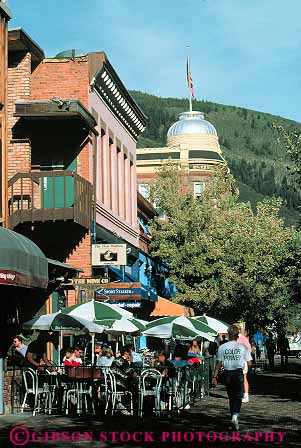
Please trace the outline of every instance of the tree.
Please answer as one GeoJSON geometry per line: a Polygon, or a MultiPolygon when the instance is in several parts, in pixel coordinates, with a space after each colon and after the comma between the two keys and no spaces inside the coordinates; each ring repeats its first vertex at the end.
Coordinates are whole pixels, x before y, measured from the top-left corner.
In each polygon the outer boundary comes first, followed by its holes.
{"type": "Polygon", "coordinates": [[[296,228],[285,228],[282,220],[279,216],[280,201],[275,199],[258,204],[255,214],[249,204],[238,203],[233,181],[226,168],[220,168],[215,172],[200,198],[192,197],[185,185],[186,178],[176,165],[164,165],[151,193],[157,205],[165,211],[166,220],[156,219],[153,224],[152,254],[167,263],[170,269],[172,280],[176,282],[178,291],[178,300],[192,306],[200,311],[214,312],[230,322],[243,318],[251,324],[264,324],[280,317],[283,321],[285,310],[296,295],[296,279],[301,270],[294,260],[295,254],[301,251],[301,240],[296,228]]]}
{"type": "Polygon", "coordinates": [[[285,147],[290,160],[292,164],[288,169],[290,174],[291,180],[297,188],[301,188],[301,131],[297,130],[291,133],[282,126],[273,124],[273,128],[277,130],[279,134],[279,142],[284,144],[285,147]]]}

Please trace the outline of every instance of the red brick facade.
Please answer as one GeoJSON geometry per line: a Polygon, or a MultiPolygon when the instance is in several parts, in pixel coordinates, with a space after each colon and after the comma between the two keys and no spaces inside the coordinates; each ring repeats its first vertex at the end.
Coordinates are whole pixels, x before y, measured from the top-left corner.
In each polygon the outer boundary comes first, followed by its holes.
{"type": "Polygon", "coordinates": [[[8,180],[15,174],[21,172],[29,172],[31,169],[31,153],[30,142],[19,138],[18,131],[14,127],[19,119],[14,117],[15,109],[15,100],[30,99],[31,91],[31,84],[30,80],[31,72],[31,57],[30,53],[21,53],[17,52],[9,57],[8,78],[8,180]]]}
{"type": "MultiPolygon", "coordinates": [[[[19,134],[18,126],[19,118],[14,116],[15,110],[15,101],[20,100],[48,100],[53,98],[68,99],[79,99],[84,106],[88,108],[89,81],[87,57],[73,60],[44,59],[32,72],[31,54],[17,52],[10,55],[8,77],[8,180],[18,173],[31,171],[31,149],[30,140],[19,134]]],[[[73,249],[65,261],[83,270],[86,276],[91,276],[91,235],[89,231],[80,242],[76,241],[73,249]]],[[[86,141],[77,158],[77,171],[79,175],[90,181],[89,176],[89,145],[86,141]]],[[[68,294],[69,304],[73,303],[75,294],[68,294]]],[[[18,184],[15,185],[14,196],[18,191],[18,184]]],[[[23,184],[23,194],[26,194],[26,185],[23,184]]],[[[65,238],[72,238],[72,233],[65,238]]]]}

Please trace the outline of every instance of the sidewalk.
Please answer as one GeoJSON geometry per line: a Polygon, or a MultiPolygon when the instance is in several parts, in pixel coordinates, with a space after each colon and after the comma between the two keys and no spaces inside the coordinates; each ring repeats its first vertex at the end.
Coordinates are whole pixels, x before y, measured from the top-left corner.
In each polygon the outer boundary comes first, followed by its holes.
{"type": "MultiPolygon", "coordinates": [[[[300,429],[301,419],[301,407],[296,388],[300,388],[301,376],[268,372],[255,375],[252,381],[252,391],[249,403],[243,404],[240,422],[240,436],[234,433],[234,441],[225,442],[226,432],[231,439],[233,432],[228,430],[228,402],[224,386],[220,385],[213,389],[211,395],[180,415],[164,416],[160,418],[145,418],[141,420],[134,417],[111,417],[104,419],[103,416],[69,417],[38,415],[34,417],[30,414],[22,414],[0,417],[0,447],[21,446],[9,443],[9,435],[11,428],[17,425],[25,426],[31,431],[42,432],[33,436],[38,440],[22,446],[39,448],[48,447],[66,447],[82,446],[86,448],[103,447],[118,447],[134,446],[138,448],[148,446],[152,448],[159,446],[178,447],[202,447],[206,446],[241,447],[299,447],[301,443],[300,429]],[[65,440],[51,442],[47,439],[53,437],[53,432],[65,432],[65,440]],[[284,442],[280,442],[276,432],[285,433],[284,442]],[[275,442],[264,442],[264,437],[270,438],[274,436],[275,442]],[[125,441],[130,437],[135,437],[137,441],[132,443],[125,441]],[[264,434],[274,432],[273,436],[264,434]],[[222,431],[224,435],[218,436],[222,431]],[[142,442],[141,438],[147,439],[142,442]]],[[[24,440],[24,435],[19,436],[20,441],[24,440]]]]}

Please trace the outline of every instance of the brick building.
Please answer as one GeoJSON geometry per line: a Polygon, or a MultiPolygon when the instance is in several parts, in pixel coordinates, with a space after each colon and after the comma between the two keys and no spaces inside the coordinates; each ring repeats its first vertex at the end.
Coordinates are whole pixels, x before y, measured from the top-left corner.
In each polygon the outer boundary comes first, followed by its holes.
{"type": "MultiPolygon", "coordinates": [[[[146,118],[122,83],[104,52],[97,52],[83,55],[74,50],[63,52],[53,58],[45,58],[43,51],[22,29],[9,30],[8,44],[9,52],[8,92],[8,227],[32,239],[49,258],[65,262],[80,269],[82,276],[102,275],[104,270],[91,268],[91,242],[113,243],[125,243],[127,248],[128,270],[139,257],[139,230],[137,220],[136,151],[137,138],[144,129],[146,118]]],[[[77,297],[73,288],[67,288],[68,304],[73,304],[77,297]]]]}
{"type": "Polygon", "coordinates": [[[6,127],[7,111],[7,71],[8,59],[7,55],[8,37],[7,30],[8,22],[12,15],[4,2],[0,1],[0,226],[6,223],[7,215],[7,190],[6,186],[7,180],[7,166],[6,162],[7,156],[7,137],[6,133],[7,125],[6,127]]]}

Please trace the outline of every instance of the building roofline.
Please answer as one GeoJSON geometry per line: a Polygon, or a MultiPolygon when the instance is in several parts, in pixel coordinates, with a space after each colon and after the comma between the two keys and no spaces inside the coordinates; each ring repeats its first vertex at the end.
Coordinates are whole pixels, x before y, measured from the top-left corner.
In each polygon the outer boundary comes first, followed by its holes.
{"type": "Polygon", "coordinates": [[[32,55],[35,62],[40,62],[46,57],[43,50],[22,28],[12,28],[8,30],[8,44],[9,52],[19,51],[23,51],[25,50],[29,51],[32,55]]]}
{"type": "Polygon", "coordinates": [[[12,14],[6,3],[4,3],[0,0],[0,16],[5,17],[7,20],[8,21],[12,18],[12,14]]]}
{"type": "Polygon", "coordinates": [[[143,211],[149,213],[149,216],[150,214],[152,219],[154,216],[158,216],[158,212],[157,211],[151,203],[138,191],[137,192],[137,206],[138,210],[140,209],[143,213],[143,211]]]}

